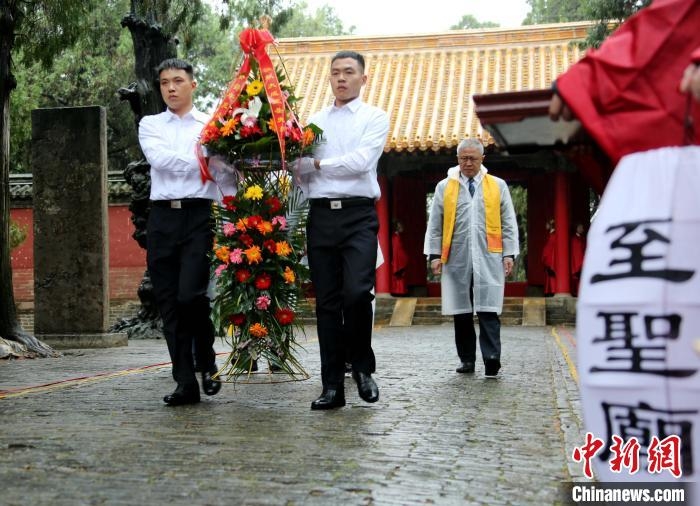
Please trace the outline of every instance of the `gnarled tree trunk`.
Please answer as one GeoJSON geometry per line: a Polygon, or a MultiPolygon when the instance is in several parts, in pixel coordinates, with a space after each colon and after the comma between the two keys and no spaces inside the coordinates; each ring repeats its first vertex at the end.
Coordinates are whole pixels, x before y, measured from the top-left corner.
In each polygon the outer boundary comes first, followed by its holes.
{"type": "Polygon", "coordinates": [[[16,86],[16,82],[11,72],[11,53],[14,43],[15,23],[19,14],[17,3],[3,0],[0,4],[0,249],[0,358],[11,356],[54,356],[58,354],[48,346],[24,331],[18,319],[13,289],[10,249],[9,227],[10,215],[9,158],[10,137],[9,133],[10,95],[16,86]]]}
{"type": "MultiPolygon", "coordinates": [[[[176,42],[166,33],[153,15],[146,15],[145,19],[138,16],[137,0],[132,0],[132,12],[122,20],[122,26],[128,28],[131,34],[134,48],[136,81],[118,91],[121,99],[128,101],[134,114],[136,127],[143,116],[160,113],[166,108],[161,96],[155,69],[164,59],[177,57],[176,42]]],[[[129,208],[132,213],[132,222],[135,227],[134,238],[141,248],[146,248],[146,226],[149,210],[150,178],[150,165],[143,159],[129,164],[124,172],[125,180],[132,186],[133,194],[129,208]]],[[[126,331],[129,338],[144,338],[163,337],[161,320],[156,306],[149,274],[147,269],[138,290],[141,306],[137,315],[132,318],[119,320],[111,330],[115,331],[126,331]]]]}

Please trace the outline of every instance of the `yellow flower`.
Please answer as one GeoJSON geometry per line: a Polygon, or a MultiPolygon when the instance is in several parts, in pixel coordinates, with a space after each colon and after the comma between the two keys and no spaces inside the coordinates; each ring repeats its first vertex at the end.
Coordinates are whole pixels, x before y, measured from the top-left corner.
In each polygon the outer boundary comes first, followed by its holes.
{"type": "Polygon", "coordinates": [[[215,252],[216,257],[220,260],[225,263],[229,263],[230,251],[229,247],[225,246],[220,246],[222,247],[217,248],[215,252]]]}
{"type": "Polygon", "coordinates": [[[264,86],[262,81],[256,79],[247,85],[246,90],[246,91],[249,96],[255,96],[259,94],[262,90],[264,86]]]}
{"type": "Polygon", "coordinates": [[[246,256],[249,264],[260,263],[262,259],[261,251],[259,246],[253,246],[243,251],[246,256]]]}
{"type": "Polygon", "coordinates": [[[252,324],[249,330],[251,335],[255,336],[256,337],[261,338],[267,335],[268,331],[265,326],[259,323],[252,324]]]}
{"type": "Polygon", "coordinates": [[[281,192],[282,197],[286,198],[291,188],[291,179],[285,174],[278,179],[279,188],[280,194],[281,192]]]}
{"type": "Polygon", "coordinates": [[[263,189],[258,185],[252,185],[245,190],[244,198],[251,200],[258,200],[262,199],[263,195],[263,189]]]}
{"type": "Polygon", "coordinates": [[[295,282],[296,277],[294,272],[291,268],[287,266],[284,271],[283,273],[283,277],[285,281],[287,284],[291,284],[295,282]]]}
{"type": "Polygon", "coordinates": [[[281,241],[276,243],[276,251],[277,255],[285,257],[292,253],[292,249],[289,244],[285,241],[281,241]]]}

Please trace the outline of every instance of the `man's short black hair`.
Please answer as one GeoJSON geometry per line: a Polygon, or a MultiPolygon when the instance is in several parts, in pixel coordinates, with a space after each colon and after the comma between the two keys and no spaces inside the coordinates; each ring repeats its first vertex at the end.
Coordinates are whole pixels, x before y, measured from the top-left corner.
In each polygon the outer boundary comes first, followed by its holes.
{"type": "Polygon", "coordinates": [[[162,61],[156,69],[158,76],[160,76],[161,72],[168,69],[178,69],[183,70],[189,75],[190,79],[194,79],[193,65],[184,60],[176,58],[171,58],[162,61]]]}
{"type": "Polygon", "coordinates": [[[365,61],[363,56],[357,52],[353,51],[340,51],[334,55],[331,61],[331,65],[335,61],[339,59],[351,58],[357,61],[359,65],[362,72],[364,72],[365,66],[365,61]]]}

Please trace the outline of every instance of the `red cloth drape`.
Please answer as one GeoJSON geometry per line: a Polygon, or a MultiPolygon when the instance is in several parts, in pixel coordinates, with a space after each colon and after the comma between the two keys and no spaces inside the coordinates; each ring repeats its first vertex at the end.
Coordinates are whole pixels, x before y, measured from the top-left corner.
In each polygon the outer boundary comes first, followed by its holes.
{"type": "Polygon", "coordinates": [[[554,294],[556,289],[555,280],[555,273],[556,243],[556,234],[553,232],[548,234],[542,253],[542,264],[544,268],[545,276],[544,291],[545,295],[549,295],[554,294]]]}
{"type": "Polygon", "coordinates": [[[576,296],[578,292],[580,281],[581,272],[583,264],[586,245],[586,240],[584,235],[574,234],[571,239],[570,247],[571,267],[571,284],[572,294],[576,296]]]}
{"type": "Polygon", "coordinates": [[[409,262],[409,258],[404,247],[401,235],[399,232],[394,232],[392,236],[392,257],[391,266],[392,270],[391,293],[393,294],[402,295],[407,293],[407,289],[405,280],[406,272],[409,262]]]}
{"type": "MultiPolygon", "coordinates": [[[[558,92],[586,129],[616,165],[620,158],[626,154],[667,146],[683,145],[686,97],[678,91],[678,85],[684,70],[691,60],[691,54],[700,44],[700,0],[655,0],[651,5],[631,17],[596,50],[591,51],[556,80],[558,92]]],[[[692,105],[694,118],[700,118],[700,106],[696,103],[692,105]]],[[[695,144],[700,140],[700,129],[696,129],[695,144]]]]}

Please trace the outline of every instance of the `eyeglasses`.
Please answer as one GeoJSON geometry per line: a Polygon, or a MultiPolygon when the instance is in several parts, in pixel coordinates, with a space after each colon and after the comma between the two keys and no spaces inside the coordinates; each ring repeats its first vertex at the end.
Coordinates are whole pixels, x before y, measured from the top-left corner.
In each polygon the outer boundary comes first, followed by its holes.
{"type": "Polygon", "coordinates": [[[458,155],[457,159],[459,163],[467,163],[465,162],[477,163],[481,162],[483,157],[473,157],[467,156],[463,157],[458,155]]]}

